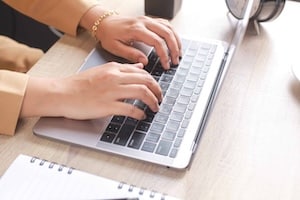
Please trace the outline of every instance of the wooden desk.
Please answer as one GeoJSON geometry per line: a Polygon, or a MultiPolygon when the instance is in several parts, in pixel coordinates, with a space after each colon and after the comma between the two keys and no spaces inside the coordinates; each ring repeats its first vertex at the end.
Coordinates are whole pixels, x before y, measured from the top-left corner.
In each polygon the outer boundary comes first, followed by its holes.
{"type": "MultiPolygon", "coordinates": [[[[37,156],[71,166],[91,173],[168,193],[179,198],[193,200],[206,199],[238,200],[245,199],[254,200],[279,199],[300,199],[300,83],[295,80],[291,71],[291,64],[300,65],[299,51],[300,33],[298,22],[300,18],[300,4],[287,2],[284,10],[279,18],[272,22],[261,24],[261,35],[255,35],[249,30],[231,66],[208,123],[194,160],[190,168],[182,171],[175,170],[139,161],[100,152],[38,137],[32,134],[32,128],[37,119],[28,119],[20,121],[15,137],[0,136],[0,175],[20,153],[37,156]]],[[[220,39],[229,40],[232,30],[232,23],[227,16],[227,9],[224,1],[216,0],[201,1],[197,0],[184,0],[182,9],[172,22],[180,34],[189,34],[220,39]]],[[[65,36],[57,43],[49,51],[36,65],[29,73],[33,75],[44,76],[64,76],[75,72],[95,42],[86,34],[82,34],[77,39],[65,36]]],[[[139,15],[143,14],[143,0],[103,0],[107,5],[125,14],[139,15]]]]}

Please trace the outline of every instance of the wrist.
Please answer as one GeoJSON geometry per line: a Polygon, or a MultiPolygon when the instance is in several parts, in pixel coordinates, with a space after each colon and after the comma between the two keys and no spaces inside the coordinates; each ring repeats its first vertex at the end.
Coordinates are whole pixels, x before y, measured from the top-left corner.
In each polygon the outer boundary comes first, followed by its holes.
{"type": "Polygon", "coordinates": [[[111,16],[111,15],[115,15],[119,14],[115,11],[104,9],[100,6],[98,5],[89,9],[83,16],[80,21],[80,27],[84,28],[86,30],[91,33],[91,34],[96,40],[100,40],[98,32],[100,28],[102,21],[111,16]]]}
{"type": "Polygon", "coordinates": [[[112,11],[105,9],[98,5],[96,5],[88,10],[82,17],[79,24],[80,26],[89,32],[94,36],[95,36],[102,20],[107,17],[117,12],[113,13],[115,11],[112,11]]]}
{"type": "Polygon", "coordinates": [[[99,27],[103,20],[104,20],[108,17],[109,17],[113,15],[117,15],[119,14],[115,11],[108,11],[106,12],[98,18],[97,18],[96,22],[95,20],[91,29],[91,35],[97,40],[98,40],[97,35],[97,34],[99,27]]]}
{"type": "Polygon", "coordinates": [[[63,95],[63,88],[57,83],[61,81],[57,79],[45,78],[30,77],[27,86],[25,94],[23,101],[20,117],[30,117],[53,116],[62,116],[61,100],[63,95]]]}

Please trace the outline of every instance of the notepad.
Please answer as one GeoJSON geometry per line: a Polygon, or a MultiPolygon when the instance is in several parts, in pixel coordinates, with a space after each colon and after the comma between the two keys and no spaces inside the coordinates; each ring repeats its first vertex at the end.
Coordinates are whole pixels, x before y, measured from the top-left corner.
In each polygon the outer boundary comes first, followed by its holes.
{"type": "Polygon", "coordinates": [[[41,200],[45,199],[66,200],[72,199],[89,200],[120,199],[161,200],[175,200],[178,199],[164,194],[139,187],[134,186],[129,184],[98,176],[88,173],[69,167],[35,157],[20,154],[14,161],[0,179],[0,199],[19,200],[36,199],[41,200]]]}

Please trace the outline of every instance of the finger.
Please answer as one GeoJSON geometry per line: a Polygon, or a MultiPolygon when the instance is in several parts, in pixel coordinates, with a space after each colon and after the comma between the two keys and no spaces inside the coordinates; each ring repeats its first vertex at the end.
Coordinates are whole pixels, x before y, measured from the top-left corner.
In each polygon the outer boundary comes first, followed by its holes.
{"type": "Polygon", "coordinates": [[[129,65],[129,63],[126,67],[124,63],[124,68],[123,72],[126,72],[122,74],[121,73],[120,78],[118,84],[126,85],[133,84],[145,85],[146,86],[153,92],[160,102],[162,99],[162,92],[160,87],[158,83],[147,71],[139,69],[133,69],[132,65],[129,65]],[[125,73],[127,72],[137,72],[135,73],[125,73]]]}
{"type": "Polygon", "coordinates": [[[126,62],[125,64],[114,62],[110,62],[103,65],[104,66],[97,68],[96,66],[95,69],[103,70],[105,68],[114,69],[118,71],[118,72],[129,73],[138,73],[148,75],[150,74],[148,72],[144,70],[144,65],[141,63],[127,64],[126,62]]]}
{"type": "Polygon", "coordinates": [[[153,46],[155,49],[157,54],[160,58],[162,65],[165,69],[169,69],[170,68],[169,61],[169,57],[168,48],[164,39],[143,25],[144,26],[138,26],[134,31],[132,34],[132,37],[134,41],[137,41],[142,42],[150,46],[153,46]]]}
{"type": "Polygon", "coordinates": [[[147,45],[152,46],[155,48],[156,52],[160,59],[160,61],[164,69],[166,69],[166,70],[170,68],[170,60],[169,55],[168,48],[164,40],[156,34],[149,30],[145,28],[143,32],[142,30],[138,37],[137,36],[137,41],[141,41],[146,43],[147,45]]]}
{"type": "Polygon", "coordinates": [[[119,89],[117,94],[119,99],[119,100],[130,99],[137,99],[141,101],[147,105],[153,112],[157,112],[159,109],[159,101],[157,97],[147,86],[138,84],[131,84],[129,85],[122,85],[119,89]]]}
{"type": "Polygon", "coordinates": [[[143,69],[144,67],[145,66],[141,63],[127,64],[121,64],[117,63],[121,66],[119,66],[119,70],[122,72],[131,73],[137,73],[148,74],[148,72],[143,69]]]}
{"type": "MultiPolygon", "coordinates": [[[[163,97],[161,89],[157,81],[145,70],[140,68],[143,65],[139,63],[137,64],[122,64],[116,63],[113,66],[117,67],[117,70],[119,70],[119,74],[118,72],[115,77],[111,79],[111,85],[115,85],[116,90],[121,86],[131,85],[140,85],[145,86],[155,95],[159,102],[161,102],[163,97]]],[[[121,91],[116,91],[113,93],[110,94],[115,94],[115,99],[121,99],[118,97],[120,93],[121,93],[127,90],[125,88],[121,88],[121,91]]],[[[121,96],[122,99],[129,98],[131,98],[127,96],[121,96]]],[[[106,66],[111,66],[112,68],[111,64],[106,66]]]]}
{"type": "Polygon", "coordinates": [[[175,34],[174,35],[174,30],[172,29],[170,24],[167,23],[167,21],[159,20],[155,21],[157,20],[151,19],[153,20],[149,20],[146,24],[147,28],[154,32],[164,39],[165,40],[169,50],[171,57],[172,63],[177,64],[179,64],[180,49],[178,43],[178,41],[175,34]]]}
{"type": "Polygon", "coordinates": [[[144,111],[133,105],[125,102],[120,102],[116,101],[118,102],[114,102],[112,106],[111,105],[112,111],[112,115],[118,115],[127,116],[140,120],[142,120],[146,118],[144,111]]]}
{"type": "Polygon", "coordinates": [[[119,56],[126,59],[131,62],[135,63],[138,62],[143,63],[143,65],[147,65],[148,61],[148,59],[146,55],[141,51],[120,41],[119,41],[115,43],[115,45],[111,48],[107,48],[111,53],[119,56]]]}
{"type": "Polygon", "coordinates": [[[179,36],[175,30],[174,29],[169,22],[169,21],[166,20],[161,18],[157,18],[156,20],[157,20],[162,24],[166,26],[170,29],[171,29],[176,39],[179,50],[180,56],[182,56],[182,47],[181,40],[179,36]]]}

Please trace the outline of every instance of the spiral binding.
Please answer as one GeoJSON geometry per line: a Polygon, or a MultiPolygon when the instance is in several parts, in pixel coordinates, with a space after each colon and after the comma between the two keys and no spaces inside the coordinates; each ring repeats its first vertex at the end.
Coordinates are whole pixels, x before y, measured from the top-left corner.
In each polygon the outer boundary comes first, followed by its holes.
{"type": "MultiPolygon", "coordinates": [[[[139,187],[141,188],[134,186],[136,185],[129,185],[124,182],[120,182],[118,186],[118,189],[123,189],[125,185],[126,186],[130,186],[128,188],[128,192],[134,192],[132,191],[136,188],[140,189],[139,190],[138,194],[142,196],[147,189],[142,187],[139,187]]],[[[154,197],[159,194],[161,195],[160,199],[163,200],[165,200],[165,195],[163,194],[157,193],[157,192],[153,190],[151,191],[150,192],[150,196],[148,197],[152,198],[156,198],[154,197]]]]}
{"type": "Polygon", "coordinates": [[[37,161],[41,161],[38,164],[41,166],[43,166],[48,163],[49,163],[48,167],[49,169],[53,169],[54,167],[54,166],[58,165],[59,167],[58,166],[58,171],[61,172],[66,168],[68,169],[67,172],[67,174],[72,174],[72,173],[74,169],[75,168],[69,167],[64,166],[66,165],[60,165],[54,162],[50,162],[44,159],[40,159],[37,157],[32,157],[30,161],[30,163],[35,163],[37,161]]]}

